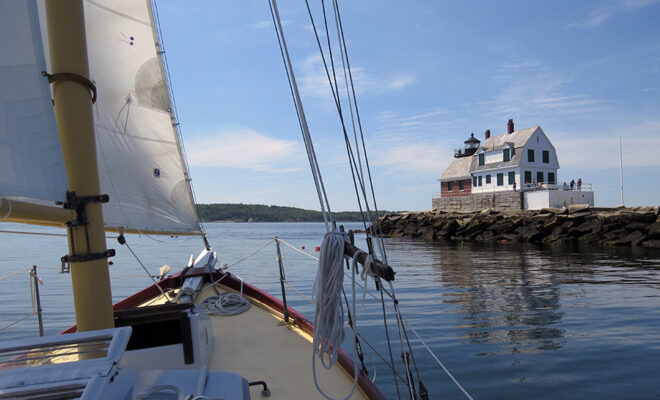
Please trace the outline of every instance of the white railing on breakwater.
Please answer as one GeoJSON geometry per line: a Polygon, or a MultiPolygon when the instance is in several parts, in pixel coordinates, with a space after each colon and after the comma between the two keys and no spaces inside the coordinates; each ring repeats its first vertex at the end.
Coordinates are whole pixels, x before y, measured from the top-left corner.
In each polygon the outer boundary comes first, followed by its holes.
{"type": "Polygon", "coordinates": [[[523,184],[521,190],[524,191],[554,190],[571,191],[585,191],[592,192],[592,184],[581,184],[580,186],[576,185],[572,186],[568,184],[551,184],[542,182],[537,184],[523,184]]]}

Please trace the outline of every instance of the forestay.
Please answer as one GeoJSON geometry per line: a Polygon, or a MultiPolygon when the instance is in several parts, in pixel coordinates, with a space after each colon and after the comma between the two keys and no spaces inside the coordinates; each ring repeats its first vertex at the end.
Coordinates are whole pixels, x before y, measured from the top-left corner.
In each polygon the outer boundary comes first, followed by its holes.
{"type": "Polygon", "coordinates": [[[103,207],[106,226],[144,231],[154,231],[171,233],[200,232],[200,227],[194,204],[187,167],[184,161],[162,62],[160,48],[149,1],[121,0],[106,1],[86,0],[84,4],[90,75],[98,90],[98,98],[94,108],[95,129],[102,191],[110,195],[110,202],[103,207]]]}
{"type": "Polygon", "coordinates": [[[0,37],[0,198],[4,196],[16,196],[32,199],[65,201],[68,187],[68,182],[53,111],[50,88],[47,80],[40,74],[46,67],[36,6],[36,1],[0,0],[0,26],[2,30],[0,37]]]}

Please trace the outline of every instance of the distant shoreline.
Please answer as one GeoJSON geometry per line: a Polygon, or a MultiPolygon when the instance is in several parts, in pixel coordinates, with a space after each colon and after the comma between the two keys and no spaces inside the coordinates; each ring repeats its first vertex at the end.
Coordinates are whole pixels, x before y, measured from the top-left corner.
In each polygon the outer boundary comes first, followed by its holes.
{"type": "MultiPolygon", "coordinates": [[[[197,210],[199,217],[202,222],[220,222],[227,223],[242,222],[246,223],[253,222],[324,222],[323,214],[319,211],[291,207],[268,205],[239,204],[225,203],[217,204],[197,204],[197,210]]],[[[362,214],[358,211],[341,211],[332,213],[336,221],[349,222],[363,222],[362,214]]],[[[379,211],[377,217],[380,217],[393,211],[379,211]]]]}

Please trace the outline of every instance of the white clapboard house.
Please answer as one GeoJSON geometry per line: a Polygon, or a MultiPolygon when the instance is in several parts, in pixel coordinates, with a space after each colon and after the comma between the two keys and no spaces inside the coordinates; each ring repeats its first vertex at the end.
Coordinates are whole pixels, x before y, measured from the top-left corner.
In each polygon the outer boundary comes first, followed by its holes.
{"type": "Polygon", "coordinates": [[[491,136],[490,130],[486,130],[484,143],[472,136],[465,143],[465,149],[454,150],[455,159],[443,173],[439,179],[441,183],[440,198],[461,197],[461,201],[469,203],[472,196],[502,192],[520,191],[524,193],[523,206],[527,209],[536,209],[546,207],[560,207],[575,204],[593,204],[593,193],[590,185],[582,184],[581,187],[559,184],[557,172],[560,166],[556,150],[552,143],[540,126],[536,126],[515,131],[513,120],[509,119],[506,133],[491,136]]]}

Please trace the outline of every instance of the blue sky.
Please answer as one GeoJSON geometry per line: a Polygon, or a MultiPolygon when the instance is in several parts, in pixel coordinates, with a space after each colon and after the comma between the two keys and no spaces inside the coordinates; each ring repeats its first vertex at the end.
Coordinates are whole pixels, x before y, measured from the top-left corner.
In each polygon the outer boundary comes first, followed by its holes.
{"type": "MultiPolygon", "coordinates": [[[[393,210],[422,210],[430,208],[432,193],[439,191],[438,177],[453,158],[453,148],[459,147],[472,131],[480,140],[487,128],[495,134],[505,133],[507,119],[514,118],[516,129],[540,125],[556,147],[561,167],[558,173],[559,182],[579,178],[594,185],[597,206],[620,205],[618,143],[623,138],[625,205],[658,205],[660,197],[660,0],[576,1],[340,1],[344,26],[379,208],[393,210]]],[[[167,1],[157,3],[188,160],[198,201],[285,205],[319,210],[318,203],[266,1],[167,1]]],[[[280,13],[315,146],[333,210],[357,210],[341,129],[303,0],[279,2],[280,13]]]]}

